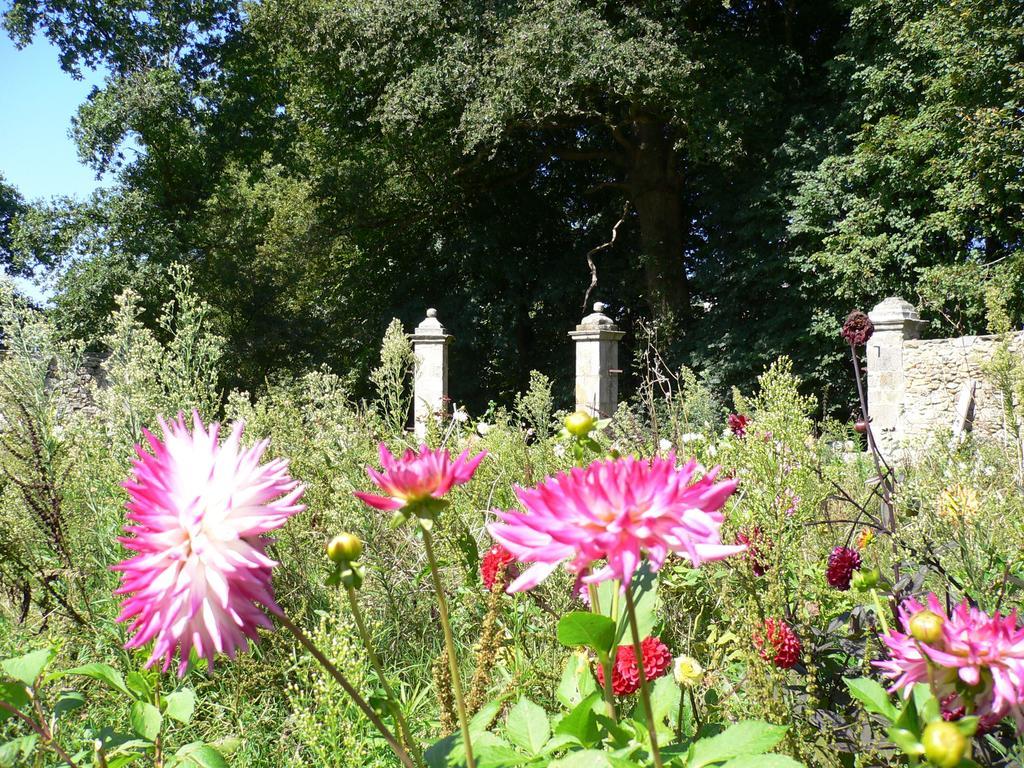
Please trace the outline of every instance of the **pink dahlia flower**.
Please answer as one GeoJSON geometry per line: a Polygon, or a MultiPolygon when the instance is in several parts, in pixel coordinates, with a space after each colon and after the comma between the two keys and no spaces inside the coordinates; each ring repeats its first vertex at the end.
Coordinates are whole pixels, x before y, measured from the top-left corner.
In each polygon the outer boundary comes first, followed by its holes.
{"type": "Polygon", "coordinates": [[[881,637],[890,652],[890,660],[875,662],[893,681],[892,691],[901,690],[907,697],[913,683],[931,684],[944,712],[952,716],[958,713],[977,715],[986,727],[990,727],[1008,715],[1013,715],[1019,729],[1024,728],[1024,629],[1017,626],[1016,612],[1004,617],[997,613],[991,616],[963,602],[948,616],[939,598],[929,593],[926,606],[911,598],[904,602],[899,611],[903,632],[893,630],[881,637]],[[942,620],[941,633],[935,642],[923,643],[910,634],[911,621],[916,614],[926,610],[936,614],[942,620]]]}
{"type": "Polygon", "coordinates": [[[380,510],[398,510],[410,504],[430,499],[440,499],[455,485],[464,484],[470,480],[487,452],[482,452],[472,457],[465,451],[453,461],[447,450],[433,450],[422,444],[417,452],[407,449],[399,458],[393,455],[383,442],[379,446],[379,456],[383,471],[379,472],[367,466],[367,472],[375,484],[388,495],[383,496],[357,491],[355,496],[369,505],[380,510]]]}
{"type": "Polygon", "coordinates": [[[515,492],[526,511],[497,512],[500,521],[487,526],[493,538],[503,544],[521,563],[534,563],[507,588],[511,592],[530,589],[548,577],[563,560],[571,573],[582,574],[598,561],[607,561],[581,578],[588,584],[615,578],[627,587],[645,555],[655,571],[659,569],[670,551],[686,557],[695,565],[745,551],[744,545],[723,545],[719,534],[725,516],[719,511],[738,481],[715,482],[717,468],[695,481],[696,459],[678,469],[674,454],[667,457],[641,461],[632,457],[595,461],[585,469],[575,468],[529,489],[517,487],[515,492]]]}
{"type": "Polygon", "coordinates": [[[121,572],[121,585],[115,594],[125,595],[118,621],[131,621],[126,648],[137,648],[155,640],[147,668],[162,659],[165,672],[177,653],[179,676],[186,671],[192,649],[211,666],[218,651],[232,657],[257,637],[257,628],[273,626],[264,611],[281,612],[272,595],[271,572],[276,563],[264,554],[269,540],[263,534],[281,527],[289,517],[305,508],[298,503],[304,488],[288,474],[287,460],[279,459],[260,465],[267,440],[247,449],[240,446],[243,424],[238,421],[225,441],[218,443],[219,425],[205,427],[195,411],[191,434],[183,414],[170,424],[160,418],[163,440],[144,430],[151,453],[138,444],[131,477],[122,485],[129,493],[127,535],[118,541],[138,554],[112,568],[121,572]]]}

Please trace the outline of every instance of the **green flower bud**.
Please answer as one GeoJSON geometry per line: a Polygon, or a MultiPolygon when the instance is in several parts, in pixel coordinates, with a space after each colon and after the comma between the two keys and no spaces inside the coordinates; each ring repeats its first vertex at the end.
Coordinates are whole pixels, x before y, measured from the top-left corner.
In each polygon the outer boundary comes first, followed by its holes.
{"type": "Polygon", "coordinates": [[[329,558],[335,563],[350,562],[358,560],[363,552],[363,545],[359,538],[353,534],[345,532],[333,537],[327,545],[326,549],[329,558]]]}
{"type": "Polygon", "coordinates": [[[938,720],[927,725],[923,733],[922,740],[925,756],[930,763],[938,768],[954,768],[965,756],[968,744],[968,739],[954,723],[938,720]]]}
{"type": "Polygon", "coordinates": [[[910,633],[917,641],[927,644],[935,644],[942,638],[943,618],[932,611],[926,610],[917,613],[910,619],[909,626],[910,633]]]}
{"type": "Polygon", "coordinates": [[[566,430],[571,434],[577,437],[583,437],[590,433],[594,427],[596,420],[588,413],[584,411],[577,411],[570,414],[565,418],[564,423],[566,430]]]}

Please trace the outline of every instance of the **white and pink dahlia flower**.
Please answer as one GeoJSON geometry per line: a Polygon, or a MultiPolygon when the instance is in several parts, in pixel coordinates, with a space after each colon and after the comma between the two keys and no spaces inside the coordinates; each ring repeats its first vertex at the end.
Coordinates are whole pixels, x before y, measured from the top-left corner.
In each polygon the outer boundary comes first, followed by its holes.
{"type": "Polygon", "coordinates": [[[898,610],[903,631],[892,630],[880,637],[891,653],[888,660],[875,662],[893,682],[891,691],[901,690],[908,697],[913,684],[931,684],[946,719],[956,719],[964,715],[978,715],[982,729],[991,728],[1008,715],[1013,715],[1019,729],[1024,728],[1024,628],[1018,627],[1016,612],[1001,617],[998,612],[991,616],[963,601],[948,615],[940,600],[932,592],[923,604],[912,598],[905,601],[898,610]],[[934,642],[924,643],[911,635],[911,620],[921,611],[929,611],[941,619],[941,633],[934,642]]]}
{"type": "Polygon", "coordinates": [[[560,563],[588,584],[616,578],[626,587],[645,556],[655,572],[671,552],[688,558],[694,566],[743,552],[745,545],[723,545],[719,532],[725,519],[720,510],[737,485],[736,479],[716,483],[717,468],[695,480],[697,460],[677,468],[675,454],[666,457],[641,460],[631,457],[596,461],[586,467],[559,474],[530,489],[516,487],[515,492],[526,511],[497,511],[499,522],[488,525],[489,533],[523,563],[533,563],[507,589],[511,592],[530,589],[548,577],[560,563]]]}
{"type": "Polygon", "coordinates": [[[115,594],[125,595],[118,621],[130,621],[127,649],[154,643],[147,667],[161,660],[165,672],[177,654],[179,676],[187,670],[192,649],[212,667],[216,652],[232,657],[257,637],[257,627],[272,627],[265,609],[279,614],[270,579],[275,562],[264,553],[270,540],[263,535],[284,525],[288,518],[305,508],[298,503],[304,488],[289,475],[287,460],[279,459],[260,464],[268,443],[265,439],[249,449],[240,446],[243,422],[237,422],[224,442],[218,442],[219,425],[204,426],[198,414],[193,412],[191,433],[182,413],[172,423],[159,419],[163,440],[144,430],[149,450],[138,444],[131,476],[123,485],[130,497],[123,545],[138,554],[112,568],[121,572],[121,585],[115,594]]]}
{"type": "Polygon", "coordinates": [[[379,455],[382,471],[367,467],[368,476],[386,495],[379,495],[363,492],[355,492],[355,496],[370,506],[382,510],[399,510],[409,505],[432,499],[440,499],[450,491],[453,486],[468,482],[485,456],[486,451],[470,457],[468,449],[453,460],[448,450],[434,450],[422,444],[417,452],[409,449],[399,456],[394,456],[383,442],[379,446],[379,455]]]}

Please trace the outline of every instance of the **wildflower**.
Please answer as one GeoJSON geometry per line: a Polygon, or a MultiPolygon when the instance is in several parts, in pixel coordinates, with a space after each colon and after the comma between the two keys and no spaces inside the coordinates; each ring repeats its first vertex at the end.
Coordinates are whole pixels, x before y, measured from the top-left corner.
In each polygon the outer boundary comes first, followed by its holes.
{"type": "Polygon", "coordinates": [[[867,548],[875,538],[875,534],[872,529],[864,526],[858,534],[855,540],[857,549],[862,550],[867,548]]]}
{"type": "Polygon", "coordinates": [[[772,549],[772,541],[766,537],[759,526],[754,526],[747,531],[741,530],[736,533],[736,542],[747,547],[745,557],[751,565],[752,571],[757,578],[763,576],[769,567],[767,553],[772,549]]]}
{"type": "Polygon", "coordinates": [[[763,659],[771,662],[780,669],[791,669],[799,659],[802,647],[799,639],[790,627],[782,619],[769,618],[764,621],[763,631],[756,631],[753,636],[754,645],[763,659]]]}
{"type": "Polygon", "coordinates": [[[826,578],[829,585],[841,591],[847,591],[850,587],[853,572],[861,567],[862,561],[860,554],[853,549],[845,546],[836,546],[828,558],[826,578]]]}
{"type": "Polygon", "coordinates": [[[940,516],[953,523],[962,523],[967,522],[976,517],[980,510],[980,504],[978,495],[974,488],[960,484],[955,484],[944,489],[940,496],[938,503],[938,512],[940,516]]]}
{"type": "Polygon", "coordinates": [[[673,449],[673,445],[672,441],[662,437],[659,441],[659,450],[665,454],[673,449]]]}
{"type": "Polygon", "coordinates": [[[797,495],[791,489],[787,488],[776,499],[776,503],[783,512],[786,517],[792,517],[796,512],[801,501],[801,497],[797,495]]]}
{"type": "MultiPolygon", "coordinates": [[[[634,646],[630,644],[618,646],[612,668],[612,688],[615,695],[629,695],[639,690],[641,684],[634,646]]],[[[648,682],[661,677],[666,674],[672,663],[672,657],[667,647],[659,638],[650,636],[641,641],[641,650],[645,678],[648,682]]],[[[597,664],[596,673],[600,685],[604,687],[604,670],[597,664]]]]}
{"type": "Polygon", "coordinates": [[[734,435],[743,438],[746,434],[746,428],[750,420],[745,415],[739,414],[730,414],[728,417],[728,427],[734,435]]]}
{"type": "Polygon", "coordinates": [[[858,310],[854,310],[847,316],[842,327],[841,334],[844,339],[853,346],[859,346],[864,344],[872,337],[874,330],[874,326],[868,315],[863,312],[858,310]]]}
{"type": "Polygon", "coordinates": [[[453,420],[458,423],[463,424],[467,423],[469,419],[469,415],[465,408],[459,405],[454,411],[452,415],[453,420]]]}
{"type": "Polygon", "coordinates": [[[706,437],[701,433],[684,433],[679,437],[679,441],[684,444],[692,442],[696,442],[703,441],[706,437]]]}
{"type": "Polygon", "coordinates": [[[178,674],[185,675],[192,649],[211,666],[218,651],[232,657],[257,637],[257,628],[273,626],[263,610],[280,613],[272,592],[271,573],[276,563],[264,554],[268,541],[263,534],[283,526],[289,517],[305,508],[298,503],[304,488],[289,475],[286,459],[259,464],[269,442],[265,440],[248,449],[239,447],[244,424],[237,421],[226,440],[218,444],[219,425],[204,426],[198,414],[193,411],[191,434],[183,414],[169,424],[160,418],[163,440],[144,429],[148,450],[137,444],[131,477],[123,485],[129,494],[127,535],[118,541],[138,554],[112,567],[121,573],[121,586],[114,594],[125,595],[118,621],[131,621],[126,648],[137,648],[155,640],[147,668],[162,659],[165,672],[178,654],[178,674]]]}
{"type": "Polygon", "coordinates": [[[487,452],[482,452],[470,458],[468,448],[453,461],[447,450],[433,450],[422,444],[417,453],[408,448],[400,457],[393,456],[382,442],[378,447],[382,473],[367,466],[367,473],[376,485],[388,495],[382,496],[356,491],[355,496],[370,506],[382,510],[405,510],[410,506],[440,499],[455,485],[464,484],[470,480],[487,452]]]}
{"type": "Polygon", "coordinates": [[[674,677],[677,683],[685,687],[694,687],[700,684],[704,674],[704,670],[701,664],[695,659],[691,657],[683,655],[676,659],[674,667],[674,677]]]}
{"type": "Polygon", "coordinates": [[[592,462],[586,469],[576,468],[546,480],[531,490],[518,487],[514,490],[526,511],[497,511],[500,522],[488,525],[491,535],[522,562],[534,564],[510,585],[509,592],[530,589],[548,577],[563,560],[571,573],[579,574],[601,559],[607,562],[582,579],[589,584],[617,578],[626,589],[645,554],[653,572],[659,569],[670,551],[688,558],[694,566],[742,552],[746,547],[722,544],[719,532],[725,516],[719,511],[736,486],[736,481],[715,482],[717,469],[694,481],[695,459],[678,469],[674,455],[647,461],[630,457],[592,462]]]}
{"type": "Polygon", "coordinates": [[[990,728],[1008,715],[1013,715],[1019,728],[1024,728],[1024,628],[1018,627],[1016,613],[1003,617],[998,612],[991,616],[964,601],[948,615],[935,594],[929,594],[924,605],[913,598],[905,601],[899,611],[902,632],[894,629],[880,637],[890,651],[890,660],[875,662],[893,682],[891,691],[901,690],[907,697],[914,683],[930,684],[941,705],[943,713],[953,719],[965,713],[978,716],[982,727],[990,728]]]}
{"type": "Polygon", "coordinates": [[[509,568],[515,561],[515,557],[500,544],[494,544],[487,552],[481,560],[480,569],[481,578],[484,586],[489,591],[493,590],[494,585],[500,574],[501,580],[505,581],[509,568]]]}

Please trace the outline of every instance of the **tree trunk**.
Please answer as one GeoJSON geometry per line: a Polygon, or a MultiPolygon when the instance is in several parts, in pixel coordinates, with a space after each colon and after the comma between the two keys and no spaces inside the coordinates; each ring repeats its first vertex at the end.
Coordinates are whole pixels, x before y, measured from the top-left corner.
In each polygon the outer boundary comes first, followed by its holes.
{"type": "Polygon", "coordinates": [[[689,313],[687,279],[684,258],[684,227],[681,196],[681,179],[677,169],[672,136],[665,125],[655,122],[639,122],[635,136],[636,142],[628,177],[629,194],[637,213],[644,259],[644,267],[648,304],[656,321],[671,326],[686,320],[689,313]]]}

